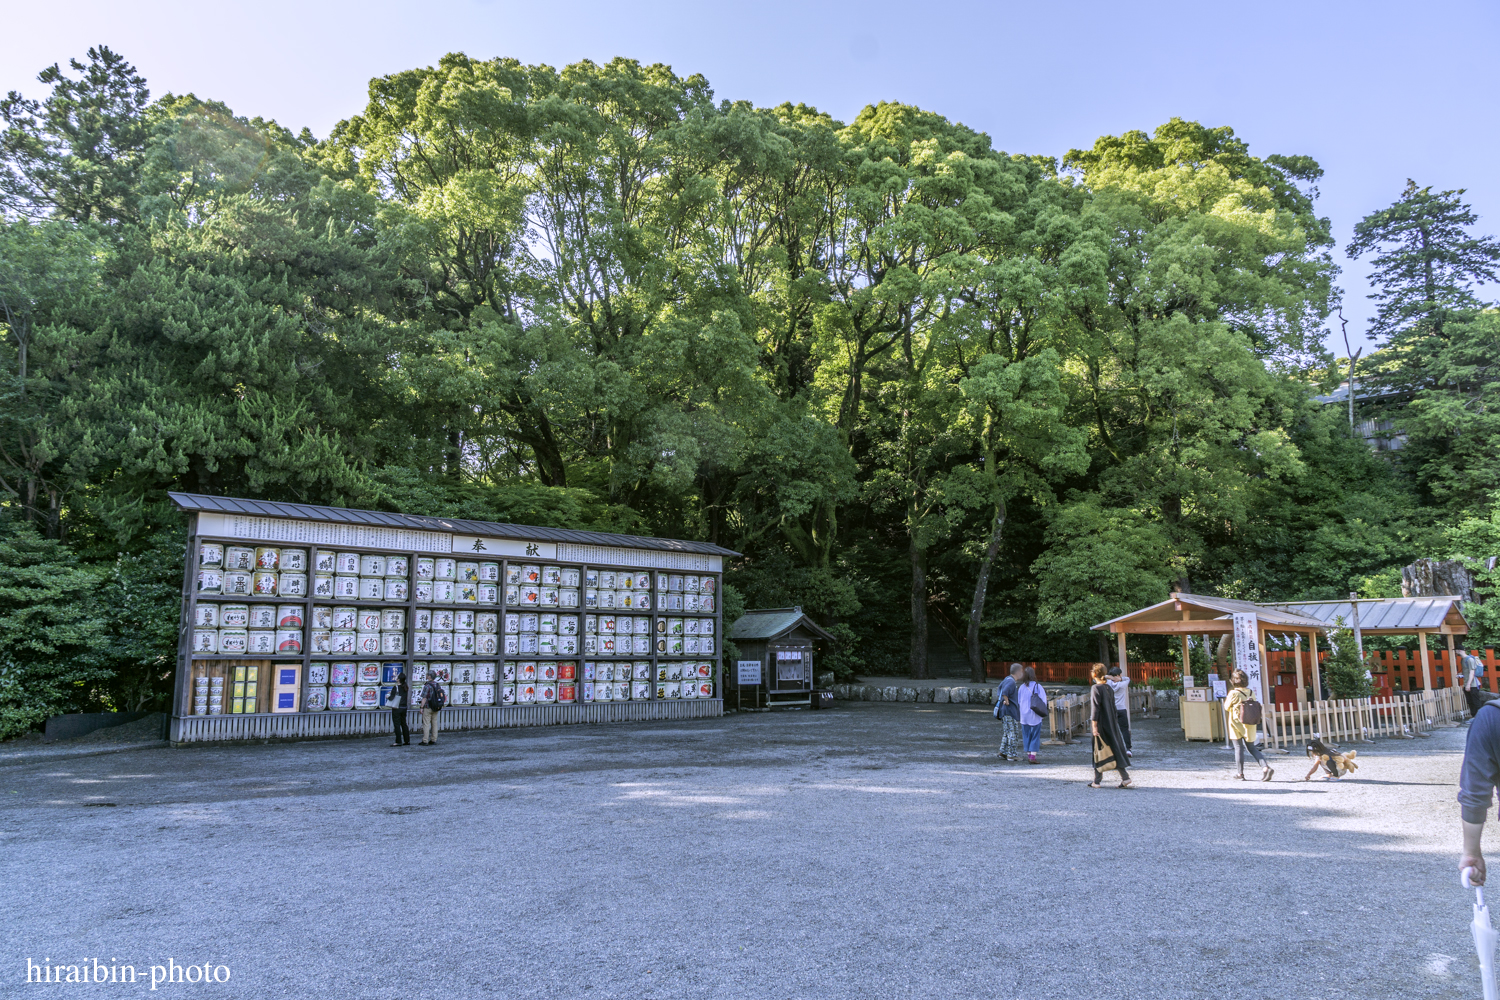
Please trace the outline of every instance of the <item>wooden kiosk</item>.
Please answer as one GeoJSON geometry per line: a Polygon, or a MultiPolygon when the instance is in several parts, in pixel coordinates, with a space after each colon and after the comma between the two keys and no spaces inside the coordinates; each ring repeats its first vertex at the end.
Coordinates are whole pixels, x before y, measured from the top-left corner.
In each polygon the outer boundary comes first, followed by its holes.
{"type": "Polygon", "coordinates": [[[798,607],[747,611],[729,628],[729,636],[739,651],[726,679],[726,688],[737,691],[740,705],[746,708],[764,708],[811,706],[814,686],[814,643],[833,641],[833,636],[819,626],[798,607]]]}

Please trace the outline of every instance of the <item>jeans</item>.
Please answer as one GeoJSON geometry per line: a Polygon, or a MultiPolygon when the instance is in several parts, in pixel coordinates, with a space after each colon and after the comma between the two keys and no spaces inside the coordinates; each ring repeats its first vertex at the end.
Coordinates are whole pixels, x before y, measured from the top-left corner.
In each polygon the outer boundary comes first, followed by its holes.
{"type": "Polygon", "coordinates": [[[1269,766],[1258,748],[1253,744],[1247,743],[1243,738],[1233,740],[1236,762],[1240,775],[1244,770],[1244,755],[1247,748],[1257,762],[1264,768],[1269,766]]]}
{"type": "Polygon", "coordinates": [[[439,729],[438,722],[438,710],[423,707],[422,712],[422,741],[430,744],[434,742],[439,729]]]}
{"type": "Polygon", "coordinates": [[[1124,741],[1124,747],[1128,752],[1132,747],[1132,742],[1128,710],[1116,708],[1118,725],[1124,741]]]}
{"type": "Polygon", "coordinates": [[[1025,753],[1032,754],[1038,752],[1040,745],[1041,724],[1029,725],[1022,723],[1023,747],[1025,753]]]}
{"type": "Polygon", "coordinates": [[[410,730],[407,720],[407,710],[403,708],[391,708],[393,727],[395,734],[395,742],[409,744],[410,740],[410,730]]]}

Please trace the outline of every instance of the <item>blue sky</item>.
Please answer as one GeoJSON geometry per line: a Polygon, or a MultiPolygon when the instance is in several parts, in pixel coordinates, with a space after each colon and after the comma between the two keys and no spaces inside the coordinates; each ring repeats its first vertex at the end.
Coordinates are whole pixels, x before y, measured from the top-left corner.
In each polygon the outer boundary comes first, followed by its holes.
{"type": "MultiPolygon", "coordinates": [[[[1500,3],[1472,0],[1342,3],[1268,1],[1257,3],[839,3],[532,2],[470,0],[207,3],[97,1],[18,4],[5,10],[7,57],[0,65],[0,89],[42,96],[36,72],[103,42],[127,56],[149,80],[154,94],[188,92],[225,101],[240,114],[273,117],[294,130],[307,126],[319,135],[363,106],[368,78],[434,62],[449,50],[559,65],[622,55],[706,75],[720,98],[747,99],[763,106],[801,100],[848,121],[865,104],[884,99],[917,104],[988,133],[1000,150],[1055,155],[1129,128],[1149,129],[1175,115],[1234,128],[1255,153],[1311,154],[1326,169],[1319,206],[1334,222],[1346,314],[1361,346],[1369,309],[1364,266],[1344,259],[1342,249],[1359,217],[1396,199],[1408,177],[1439,189],[1466,187],[1484,233],[1500,233],[1500,146],[1493,64],[1500,36],[1500,3]]],[[[1335,328],[1327,345],[1343,354],[1335,328]]]]}

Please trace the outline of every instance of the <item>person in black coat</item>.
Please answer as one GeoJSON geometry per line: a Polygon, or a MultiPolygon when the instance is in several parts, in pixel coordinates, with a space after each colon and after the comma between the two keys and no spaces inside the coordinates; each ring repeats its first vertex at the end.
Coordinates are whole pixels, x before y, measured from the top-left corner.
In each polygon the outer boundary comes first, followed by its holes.
{"type": "Polygon", "coordinates": [[[398,672],[395,686],[389,704],[391,709],[395,740],[391,746],[402,746],[410,744],[410,731],[407,719],[407,712],[409,704],[409,685],[404,671],[398,672]]]}
{"type": "MultiPolygon", "coordinates": [[[[1101,743],[1112,751],[1122,788],[1133,787],[1126,766],[1127,757],[1124,737],[1119,728],[1114,691],[1107,682],[1105,665],[1096,662],[1092,667],[1091,710],[1091,725],[1096,747],[1101,743]]],[[[1102,774],[1096,764],[1090,788],[1098,788],[1102,782],[1102,774]]]]}

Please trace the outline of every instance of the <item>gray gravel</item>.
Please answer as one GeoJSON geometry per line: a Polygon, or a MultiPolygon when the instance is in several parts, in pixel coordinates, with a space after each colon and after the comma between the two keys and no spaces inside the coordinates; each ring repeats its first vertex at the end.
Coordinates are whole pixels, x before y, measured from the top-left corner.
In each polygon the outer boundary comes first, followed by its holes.
{"type": "MultiPolygon", "coordinates": [[[[711,721],[447,734],[437,748],[389,748],[383,739],[215,749],[155,749],[0,767],[0,846],[9,877],[0,996],[23,990],[27,960],[117,959],[138,965],[212,962],[232,969],[230,985],[165,987],[154,995],[426,997],[750,997],[1256,998],[1475,997],[1480,992],[1468,929],[1470,898],[1455,880],[1457,808],[1453,798],[1464,730],[1361,747],[1358,778],[1302,784],[1303,758],[1279,757],[1273,783],[1232,783],[1224,750],[1182,742],[1174,721],[1138,723],[1136,790],[1086,789],[1088,746],[1044,747],[1042,767],[997,763],[998,726],[983,708],[850,703],[828,712],[743,715],[711,721]]],[[[148,987],[95,986],[90,995],[129,995],[148,987]]]]}

